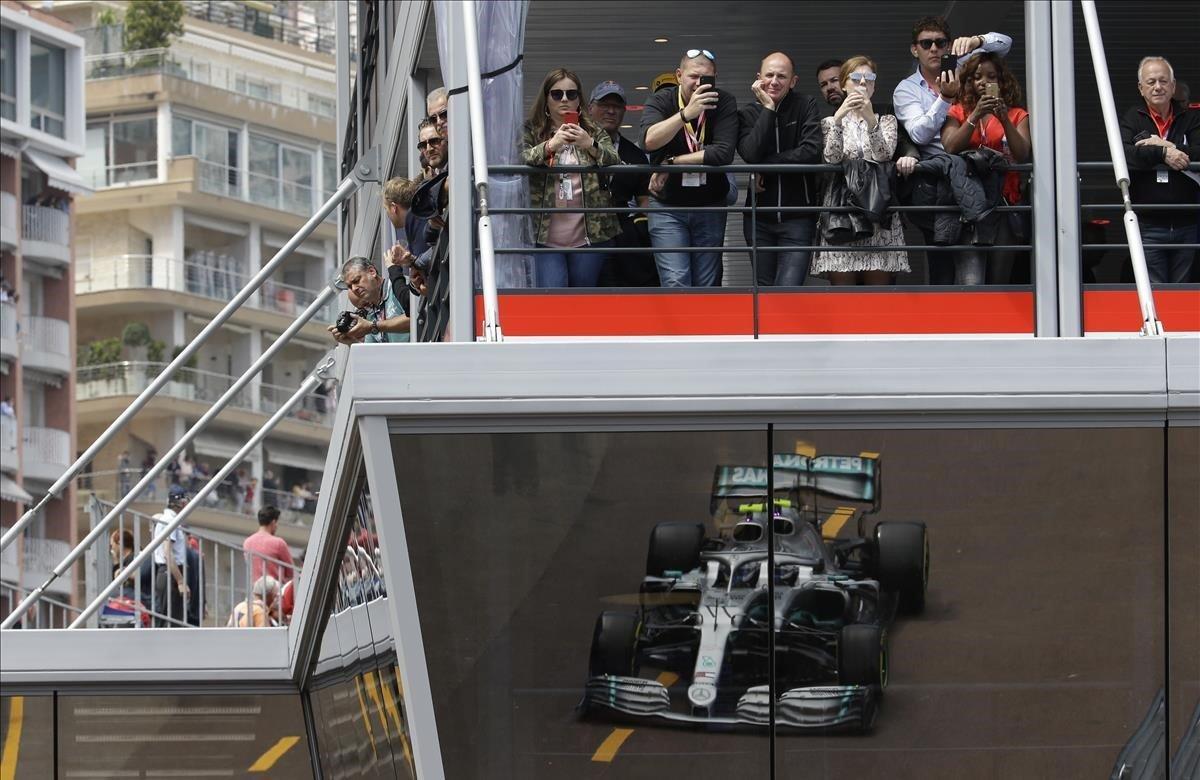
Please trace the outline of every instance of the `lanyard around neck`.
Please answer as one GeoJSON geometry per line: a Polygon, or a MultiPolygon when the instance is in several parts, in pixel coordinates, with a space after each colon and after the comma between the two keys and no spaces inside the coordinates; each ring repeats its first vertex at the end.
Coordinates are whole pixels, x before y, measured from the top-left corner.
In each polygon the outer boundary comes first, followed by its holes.
{"type": "MultiPolygon", "coordinates": [[[[697,130],[693,130],[691,123],[681,116],[686,141],[690,151],[694,152],[702,148],[706,140],[707,126],[707,110],[701,114],[696,123],[697,130]]],[[[682,96],[682,88],[677,91],[677,100],[680,113],[684,107],[684,102],[682,96]]]]}

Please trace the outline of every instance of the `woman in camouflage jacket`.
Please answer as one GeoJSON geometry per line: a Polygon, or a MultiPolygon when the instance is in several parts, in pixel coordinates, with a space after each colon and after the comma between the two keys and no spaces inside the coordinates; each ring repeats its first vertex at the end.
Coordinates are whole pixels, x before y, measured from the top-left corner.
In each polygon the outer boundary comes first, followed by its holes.
{"type": "MultiPolygon", "coordinates": [[[[580,81],[574,73],[560,68],[551,71],[544,81],[524,129],[521,160],[527,165],[551,168],[557,165],[619,165],[621,161],[610,137],[580,111],[583,93],[580,81]]],[[[552,248],[601,248],[609,246],[620,227],[613,213],[574,213],[554,210],[533,215],[537,246],[552,248]]],[[[530,175],[531,205],[536,208],[559,209],[612,206],[611,197],[595,173],[548,173],[530,175]]],[[[603,251],[535,253],[538,287],[595,287],[607,254],[603,251]]]]}

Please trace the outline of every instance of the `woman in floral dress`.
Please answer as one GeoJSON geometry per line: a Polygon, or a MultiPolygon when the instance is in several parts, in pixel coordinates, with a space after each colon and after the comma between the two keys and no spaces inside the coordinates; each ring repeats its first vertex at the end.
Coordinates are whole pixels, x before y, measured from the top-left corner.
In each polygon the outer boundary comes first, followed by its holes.
{"type": "MultiPolygon", "coordinates": [[[[896,148],[898,133],[897,118],[890,114],[879,116],[874,112],[871,101],[875,91],[876,65],[866,56],[855,56],[845,62],[841,71],[841,84],[846,96],[835,115],[822,120],[825,163],[840,163],[846,159],[863,158],[880,162],[890,162],[896,148]]],[[[899,214],[892,212],[870,237],[842,245],[846,247],[878,247],[879,251],[846,251],[837,247],[820,251],[815,257],[812,273],[825,274],[833,285],[885,285],[893,283],[895,273],[909,272],[910,268],[905,251],[890,248],[904,245],[904,236],[899,214]]],[[[823,205],[832,206],[831,193],[828,187],[823,205]]],[[[821,246],[832,246],[821,236],[821,246]]]]}

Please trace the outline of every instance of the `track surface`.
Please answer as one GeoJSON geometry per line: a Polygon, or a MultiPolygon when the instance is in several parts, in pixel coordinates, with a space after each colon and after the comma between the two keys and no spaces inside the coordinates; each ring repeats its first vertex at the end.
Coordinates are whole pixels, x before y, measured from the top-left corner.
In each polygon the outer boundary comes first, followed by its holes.
{"type": "MultiPolygon", "coordinates": [[[[776,432],[776,450],[791,452],[799,440],[822,453],[880,452],[883,465],[883,519],[921,519],[930,525],[933,576],[925,615],[898,623],[891,632],[891,680],[874,733],[864,736],[779,736],[775,776],[789,778],[1104,777],[1163,682],[1163,434],[1162,429],[776,432]]],[[[447,777],[769,777],[769,742],[765,735],[578,720],[574,711],[584,682],[592,628],[598,611],[630,604],[644,570],[648,530],[659,520],[705,519],[714,464],[766,462],[764,433],[632,433],[397,437],[398,475],[447,777]]],[[[1181,615],[1176,657],[1200,654],[1194,625],[1181,615]]],[[[1195,669],[1179,667],[1172,686],[1176,699],[1196,690],[1195,669]]],[[[1194,557],[1175,566],[1173,582],[1197,582],[1194,557]]],[[[1195,510],[1174,514],[1186,538],[1196,538],[1195,510]]],[[[1195,473],[1196,446],[1173,444],[1195,473]]]]}

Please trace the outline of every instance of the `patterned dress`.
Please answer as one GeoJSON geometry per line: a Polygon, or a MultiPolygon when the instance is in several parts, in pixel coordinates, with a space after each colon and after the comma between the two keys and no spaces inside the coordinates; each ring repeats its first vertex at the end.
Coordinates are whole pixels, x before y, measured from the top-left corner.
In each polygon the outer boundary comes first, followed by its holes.
{"type": "MultiPolygon", "coordinates": [[[[840,163],[845,159],[864,158],[876,161],[890,161],[897,145],[897,119],[892,115],[879,116],[875,129],[868,130],[867,123],[856,113],[849,113],[837,124],[833,117],[824,118],[821,125],[824,141],[824,162],[840,163]]],[[[811,273],[874,271],[909,272],[910,268],[905,251],[843,251],[836,248],[815,253],[811,273]]],[[[892,213],[871,237],[843,245],[853,247],[892,247],[904,244],[904,235],[898,214],[892,213]]],[[[831,206],[830,188],[826,188],[822,206],[831,206]]],[[[820,246],[836,246],[829,244],[822,235],[820,246]]]]}

